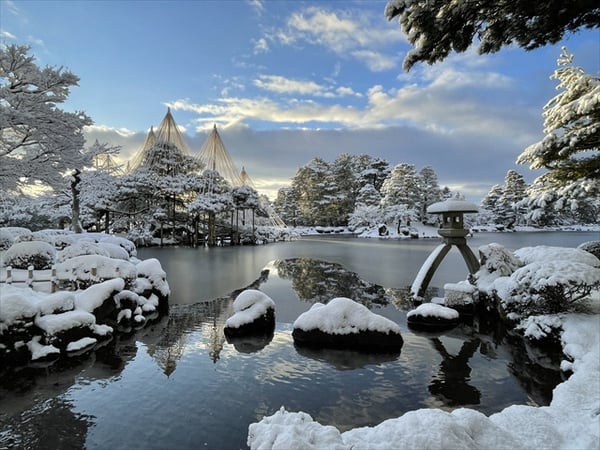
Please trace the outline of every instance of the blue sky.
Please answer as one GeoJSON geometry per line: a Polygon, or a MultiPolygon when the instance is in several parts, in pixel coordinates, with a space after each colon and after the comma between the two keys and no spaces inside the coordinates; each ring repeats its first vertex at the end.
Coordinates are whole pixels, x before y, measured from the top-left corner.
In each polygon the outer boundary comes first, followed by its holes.
{"type": "Polygon", "coordinates": [[[537,174],[513,163],[522,150],[542,137],[542,108],[556,93],[556,81],[550,79],[563,44],[575,55],[575,63],[591,73],[600,71],[600,30],[582,31],[560,43],[530,52],[508,47],[493,55],[480,56],[473,49],[432,66],[420,63],[408,73],[402,72],[402,59],[410,48],[397,21],[384,18],[385,1],[124,1],[0,1],[0,38],[3,44],[30,44],[39,65],[63,66],[80,77],[80,86],[73,89],[64,110],[84,110],[95,122],[86,133],[89,139],[122,146],[122,158],[130,157],[140,147],[150,126],[158,126],[169,106],[177,123],[182,127],[192,152],[198,152],[209,130],[217,123],[223,140],[239,169],[244,166],[260,191],[273,197],[278,188],[287,184],[300,166],[317,156],[331,162],[341,153],[368,154],[386,159],[392,165],[405,161],[419,168],[431,164],[443,184],[477,202],[495,183],[502,183],[507,170],[516,169],[530,183],[537,174]]]}

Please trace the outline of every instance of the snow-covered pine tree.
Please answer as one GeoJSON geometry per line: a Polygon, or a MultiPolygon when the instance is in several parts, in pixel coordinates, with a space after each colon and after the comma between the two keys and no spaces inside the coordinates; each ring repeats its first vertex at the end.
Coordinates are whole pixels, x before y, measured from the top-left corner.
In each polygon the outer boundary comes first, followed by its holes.
{"type": "Polygon", "coordinates": [[[490,190],[482,200],[481,203],[481,207],[486,211],[480,211],[480,214],[484,214],[486,212],[491,215],[491,217],[494,223],[499,223],[498,220],[500,206],[499,201],[503,194],[503,189],[501,185],[495,184],[490,190]]]}
{"type": "Polygon", "coordinates": [[[593,211],[597,221],[600,210],[598,199],[600,195],[600,78],[586,73],[579,67],[573,66],[573,57],[564,46],[558,61],[558,68],[551,77],[559,81],[557,88],[561,92],[544,106],[544,138],[526,148],[516,161],[521,164],[529,164],[530,169],[547,169],[548,171],[535,180],[528,193],[530,204],[546,203],[551,200],[556,209],[568,208],[572,211],[593,211]]]}
{"type": "Polygon", "coordinates": [[[419,200],[419,181],[414,164],[401,163],[394,166],[389,176],[384,182],[382,188],[382,207],[401,204],[409,208],[415,208],[419,200]]]}
{"type": "Polygon", "coordinates": [[[398,17],[402,30],[414,48],[407,53],[404,62],[404,68],[408,71],[417,62],[427,62],[431,64],[443,60],[452,52],[465,52],[474,42],[479,45],[477,50],[481,54],[498,52],[502,47],[517,45],[527,50],[531,50],[547,44],[559,42],[565,34],[576,31],[581,28],[597,28],[599,24],[599,11],[597,2],[586,0],[526,0],[492,1],[396,0],[389,0],[384,12],[388,20],[398,17]]]}
{"type": "Polygon", "coordinates": [[[509,170],[506,175],[503,188],[500,196],[497,200],[496,207],[497,223],[501,223],[510,228],[520,223],[527,209],[521,203],[526,196],[527,184],[522,176],[514,170],[509,170]]]}
{"type": "Polygon", "coordinates": [[[425,166],[420,170],[418,180],[419,192],[420,198],[419,202],[420,210],[420,215],[419,220],[427,223],[427,215],[426,211],[428,206],[441,200],[442,196],[441,190],[438,183],[437,175],[431,166],[425,166]]]}

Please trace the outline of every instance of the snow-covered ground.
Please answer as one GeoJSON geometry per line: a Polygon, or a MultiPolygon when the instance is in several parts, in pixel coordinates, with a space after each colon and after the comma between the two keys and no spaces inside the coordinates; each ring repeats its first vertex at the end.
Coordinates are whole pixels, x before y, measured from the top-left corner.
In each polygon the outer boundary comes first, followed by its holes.
{"type": "MultiPolygon", "coordinates": [[[[438,227],[431,225],[424,225],[418,222],[414,222],[408,227],[402,226],[399,233],[397,227],[386,227],[387,235],[380,235],[378,227],[370,228],[364,228],[352,230],[346,227],[289,227],[290,232],[299,235],[318,235],[353,234],[365,238],[397,239],[424,238],[439,238],[438,227]]],[[[562,231],[600,232],[600,225],[574,225],[547,227],[517,226],[510,230],[502,229],[494,224],[489,224],[485,225],[466,225],[473,233],[480,232],[529,232],[562,231]]]]}

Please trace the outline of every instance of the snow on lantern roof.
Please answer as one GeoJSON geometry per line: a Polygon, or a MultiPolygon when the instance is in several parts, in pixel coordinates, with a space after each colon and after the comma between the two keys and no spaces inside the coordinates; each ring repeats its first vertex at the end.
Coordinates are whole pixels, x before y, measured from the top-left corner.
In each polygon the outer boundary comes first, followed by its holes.
{"type": "Polygon", "coordinates": [[[448,199],[444,201],[438,202],[431,205],[427,208],[427,213],[434,214],[438,214],[450,212],[474,213],[478,212],[478,207],[473,203],[464,200],[458,199],[452,198],[454,199],[448,199]]]}

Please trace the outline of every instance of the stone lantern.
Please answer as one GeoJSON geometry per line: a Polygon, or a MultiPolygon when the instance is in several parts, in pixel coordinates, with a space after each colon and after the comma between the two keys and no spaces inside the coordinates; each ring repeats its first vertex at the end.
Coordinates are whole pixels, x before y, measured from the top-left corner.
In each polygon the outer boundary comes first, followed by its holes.
{"type": "Polygon", "coordinates": [[[450,250],[453,245],[457,247],[466,263],[469,273],[473,274],[479,270],[479,262],[467,244],[466,237],[469,233],[469,229],[464,228],[464,214],[478,212],[478,208],[475,204],[459,199],[448,199],[448,200],[432,204],[427,209],[427,213],[432,214],[440,214],[442,219],[438,233],[442,238],[443,243],[435,249],[422,266],[411,288],[411,294],[416,298],[422,298],[435,272],[443,259],[450,250]]]}

